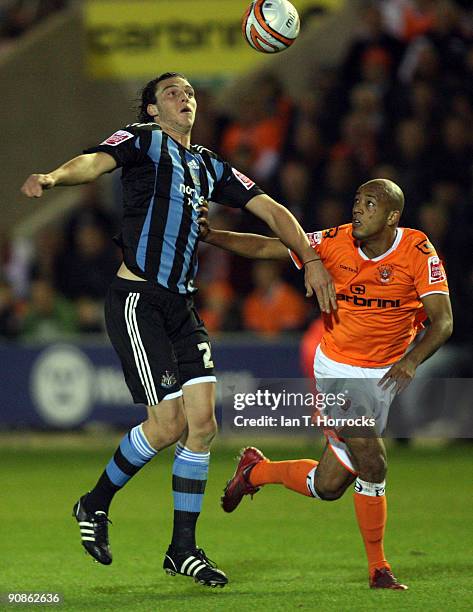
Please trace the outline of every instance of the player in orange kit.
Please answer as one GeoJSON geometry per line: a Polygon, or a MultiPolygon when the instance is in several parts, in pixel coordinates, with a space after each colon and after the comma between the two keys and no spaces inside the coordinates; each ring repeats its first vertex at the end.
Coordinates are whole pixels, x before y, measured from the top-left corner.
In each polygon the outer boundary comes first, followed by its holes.
{"type": "MultiPolygon", "coordinates": [[[[275,462],[270,461],[257,449],[250,447],[243,450],[235,473],[225,488],[222,505],[225,512],[232,512],[246,494],[253,495],[263,484],[281,484],[301,494],[322,500],[334,500],[341,497],[350,484],[355,482],[354,500],[356,515],[368,558],[369,582],[371,588],[408,589],[394,577],[384,554],[383,541],[387,512],[385,491],[386,451],[380,436],[385,428],[390,405],[396,393],[402,391],[414,377],[417,367],[437,350],[451,335],[453,323],[446,275],[434,248],[421,231],[398,227],[404,204],[404,196],[398,185],[386,179],[375,179],[360,186],[355,195],[351,223],[309,235],[315,258],[320,258],[332,276],[336,286],[338,311],[324,316],[325,331],[315,356],[314,369],[318,392],[346,394],[348,400],[335,416],[360,414],[360,409],[374,418],[375,428],[368,431],[348,428],[326,430],[327,445],[319,462],[309,459],[275,462]],[[422,338],[410,351],[406,352],[426,315],[431,322],[422,338]]],[[[287,259],[288,252],[279,239],[214,230],[209,227],[204,209],[201,224],[202,240],[243,256],[267,259],[287,259]]],[[[302,267],[294,254],[290,254],[298,268],[302,267]]]]}

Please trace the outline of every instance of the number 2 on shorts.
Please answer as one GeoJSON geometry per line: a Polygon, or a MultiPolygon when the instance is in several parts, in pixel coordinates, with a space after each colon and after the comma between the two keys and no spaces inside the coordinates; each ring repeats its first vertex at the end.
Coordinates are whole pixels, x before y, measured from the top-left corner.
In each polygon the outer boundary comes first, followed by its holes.
{"type": "Polygon", "coordinates": [[[202,342],[197,345],[199,351],[204,351],[203,355],[203,359],[204,367],[207,368],[213,368],[214,364],[211,358],[211,353],[210,344],[207,342],[202,342]]]}

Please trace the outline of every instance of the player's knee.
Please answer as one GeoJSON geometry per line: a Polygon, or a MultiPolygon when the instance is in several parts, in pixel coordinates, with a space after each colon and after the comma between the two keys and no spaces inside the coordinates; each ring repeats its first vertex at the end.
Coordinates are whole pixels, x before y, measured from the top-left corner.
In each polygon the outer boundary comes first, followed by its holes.
{"type": "Polygon", "coordinates": [[[163,418],[158,414],[150,413],[146,422],[146,434],[151,445],[157,448],[162,448],[178,441],[182,435],[186,428],[186,419],[184,413],[179,413],[171,419],[163,418]]]}
{"type": "Polygon", "coordinates": [[[217,432],[217,424],[214,416],[213,415],[207,419],[199,421],[198,423],[189,423],[189,431],[188,435],[193,439],[199,442],[204,446],[209,446],[215,436],[217,432]]]}
{"type": "Polygon", "coordinates": [[[344,491],[343,489],[317,489],[316,487],[316,491],[320,499],[324,501],[335,501],[339,499],[343,495],[344,491]]]}
{"type": "Polygon", "coordinates": [[[333,482],[328,482],[321,479],[317,480],[315,477],[314,482],[314,487],[315,491],[320,499],[326,501],[334,501],[340,498],[343,494],[345,490],[345,487],[341,487],[339,483],[333,482]]]}
{"type": "Polygon", "coordinates": [[[381,452],[365,459],[360,467],[358,476],[363,480],[370,482],[381,482],[386,479],[387,467],[387,462],[385,457],[381,452]]]}

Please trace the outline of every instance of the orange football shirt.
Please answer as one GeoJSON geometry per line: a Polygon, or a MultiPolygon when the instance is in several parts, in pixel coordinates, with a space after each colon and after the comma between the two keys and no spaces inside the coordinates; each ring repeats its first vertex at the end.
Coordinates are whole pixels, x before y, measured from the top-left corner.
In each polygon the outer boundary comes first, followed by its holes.
{"type": "MultiPolygon", "coordinates": [[[[421,298],[434,293],[448,294],[448,287],[445,271],[435,250],[424,233],[415,229],[397,228],[396,238],[390,249],[384,254],[372,259],[365,255],[352,235],[352,223],[307,235],[312,246],[319,255],[334,281],[337,295],[338,311],[324,316],[325,329],[321,343],[322,350],[330,358],[338,362],[364,367],[384,367],[393,363],[402,357],[415,336],[425,315],[421,298]]],[[[291,256],[297,267],[301,268],[300,262],[292,251],[291,256]]]]}

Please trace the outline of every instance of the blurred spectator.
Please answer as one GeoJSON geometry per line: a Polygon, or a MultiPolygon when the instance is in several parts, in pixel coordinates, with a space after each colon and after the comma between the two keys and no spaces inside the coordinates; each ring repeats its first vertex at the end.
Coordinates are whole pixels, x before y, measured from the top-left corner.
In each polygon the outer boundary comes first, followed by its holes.
{"type": "Polygon", "coordinates": [[[313,85],[314,92],[304,90],[304,95],[302,100],[298,102],[298,106],[294,112],[295,117],[302,110],[304,116],[313,122],[316,126],[322,142],[326,145],[328,142],[332,143],[339,136],[339,120],[342,115],[347,112],[349,106],[347,96],[350,90],[344,82],[339,73],[335,68],[329,69],[319,69],[314,76],[313,85]]]}
{"type": "Polygon", "coordinates": [[[453,78],[460,79],[464,76],[466,67],[465,63],[469,42],[466,34],[464,33],[461,21],[461,12],[458,6],[450,0],[437,0],[434,6],[434,15],[433,26],[426,34],[427,39],[437,51],[440,62],[440,67],[445,77],[449,82],[453,78]]]}
{"type": "Polygon", "coordinates": [[[374,179],[380,177],[388,179],[398,184],[400,184],[399,174],[396,167],[394,165],[386,163],[382,163],[373,167],[370,172],[369,179],[374,179]]]}
{"type": "Polygon", "coordinates": [[[64,8],[67,4],[67,0],[5,0],[2,9],[2,20],[0,33],[2,38],[6,39],[11,38],[15,38],[21,35],[37,23],[53,12],[64,8]]]}
{"type": "Polygon", "coordinates": [[[300,347],[300,362],[302,371],[304,376],[309,379],[312,379],[314,375],[314,366],[315,352],[321,341],[324,331],[324,325],[322,317],[314,319],[302,336],[300,347]]]}
{"type": "MultiPolygon", "coordinates": [[[[472,97],[468,95],[467,91],[462,89],[453,94],[451,100],[451,110],[454,115],[468,124],[473,123],[473,102],[472,97]]],[[[473,62],[469,70],[473,75],[473,62]]]]}
{"type": "Polygon", "coordinates": [[[285,140],[290,119],[291,105],[288,99],[283,96],[280,84],[276,77],[271,74],[262,74],[258,81],[258,86],[249,90],[240,102],[239,116],[225,128],[222,138],[221,148],[222,154],[236,166],[235,157],[243,147],[250,156],[253,175],[259,182],[269,178],[277,165],[285,140]]]}
{"type": "Polygon", "coordinates": [[[441,142],[438,153],[438,157],[436,171],[436,176],[440,178],[455,182],[465,190],[468,190],[472,183],[473,173],[473,150],[472,143],[471,126],[466,125],[462,119],[454,116],[450,116],[445,119],[442,127],[441,142]]]}
{"type": "Polygon", "coordinates": [[[95,299],[103,299],[110,284],[119,267],[120,262],[116,247],[106,239],[100,226],[90,221],[86,221],[77,227],[75,237],[76,249],[67,248],[57,259],[56,268],[55,285],[67,298],[75,299],[83,296],[95,299]]]}
{"type": "Polygon", "coordinates": [[[341,140],[332,148],[331,155],[337,159],[350,159],[357,168],[359,172],[365,172],[373,165],[377,162],[378,158],[376,132],[368,117],[364,114],[358,111],[353,111],[342,118],[342,129],[341,140]]]}
{"type": "Polygon", "coordinates": [[[312,178],[308,167],[299,159],[293,157],[288,159],[280,166],[278,174],[279,190],[276,198],[282,203],[299,219],[303,219],[306,209],[309,207],[312,195],[312,178]]]}
{"type": "Polygon", "coordinates": [[[47,278],[53,280],[55,272],[55,263],[59,254],[64,248],[64,234],[62,230],[56,227],[46,227],[39,232],[34,241],[34,258],[30,265],[30,275],[32,279],[37,278],[47,278]]]}
{"type": "Polygon", "coordinates": [[[473,45],[470,44],[470,47],[467,54],[466,61],[466,67],[467,73],[464,82],[464,86],[463,88],[465,92],[468,92],[470,101],[471,104],[471,98],[473,94],[473,45]]]}
{"type": "Polygon", "coordinates": [[[78,332],[81,334],[99,334],[105,332],[105,324],[104,319],[103,306],[100,301],[96,301],[84,296],[75,301],[75,305],[77,316],[78,332]]]}
{"type": "Polygon", "coordinates": [[[361,82],[352,88],[350,95],[350,104],[353,111],[364,117],[371,130],[375,133],[379,132],[383,126],[384,119],[383,115],[382,100],[377,89],[368,83],[361,82]]]}
{"type": "Polygon", "coordinates": [[[390,162],[396,167],[402,188],[406,197],[407,205],[403,215],[403,224],[410,226],[415,218],[415,208],[429,197],[429,187],[434,173],[432,153],[426,130],[418,120],[409,118],[399,123],[396,130],[394,148],[391,154],[390,162]]]}
{"type": "Polygon", "coordinates": [[[39,277],[51,279],[54,277],[54,265],[59,251],[63,244],[63,229],[59,226],[45,226],[32,239],[24,236],[15,237],[10,242],[4,266],[5,276],[11,285],[16,297],[21,298],[26,298],[29,292],[31,280],[39,277]]]}
{"type": "Polygon", "coordinates": [[[192,132],[193,142],[194,142],[212,150],[218,150],[219,146],[218,140],[221,120],[218,115],[215,105],[215,97],[211,91],[207,88],[198,87],[196,90],[196,97],[199,109],[197,114],[195,123],[192,132]]]}
{"type": "Polygon", "coordinates": [[[320,201],[315,212],[316,220],[316,226],[315,231],[332,228],[349,222],[351,218],[351,211],[352,201],[347,203],[333,197],[329,197],[320,201]]]}
{"type": "Polygon", "coordinates": [[[341,70],[341,74],[344,85],[349,89],[364,78],[370,81],[378,82],[382,79],[392,79],[395,75],[403,54],[404,48],[403,43],[383,29],[383,20],[380,8],[373,3],[362,9],[359,18],[359,30],[348,51],[341,70]]]}
{"type": "Polygon", "coordinates": [[[343,201],[352,203],[355,191],[359,184],[361,178],[358,170],[351,159],[344,156],[333,155],[330,159],[326,167],[321,188],[318,189],[319,197],[333,197],[343,201]]]}
{"type": "Polygon", "coordinates": [[[209,285],[201,291],[199,313],[205,324],[208,331],[213,333],[217,333],[221,331],[237,331],[241,326],[240,316],[237,305],[235,302],[235,293],[233,287],[228,281],[220,280],[209,285]]]}
{"type": "Polygon", "coordinates": [[[4,274],[16,297],[21,298],[26,298],[29,292],[30,287],[32,262],[34,257],[34,247],[32,241],[25,237],[15,237],[6,243],[3,261],[4,274]]]}
{"type": "Polygon", "coordinates": [[[461,217],[457,219],[461,223],[460,219],[465,211],[465,201],[461,187],[457,182],[450,180],[443,180],[440,177],[431,184],[431,191],[432,195],[431,200],[433,205],[436,205],[444,211],[445,216],[454,218],[458,215],[461,217]]]}
{"type": "Polygon", "coordinates": [[[443,208],[437,204],[424,204],[419,211],[419,223],[423,230],[428,236],[430,240],[434,245],[440,257],[443,259],[445,258],[445,241],[449,227],[448,226],[448,218],[443,208]]]}
{"type": "Polygon", "coordinates": [[[281,279],[279,266],[276,262],[268,261],[257,261],[253,268],[253,277],[254,289],[245,300],[243,307],[243,318],[245,327],[256,332],[268,335],[272,335],[285,331],[297,330],[303,327],[306,320],[308,309],[302,295],[281,279]]]}
{"type": "Polygon", "coordinates": [[[314,178],[319,176],[321,167],[323,166],[326,150],[325,146],[322,140],[321,132],[313,122],[304,116],[299,116],[293,126],[291,132],[289,146],[287,146],[287,151],[283,159],[292,158],[298,159],[306,164],[311,173],[314,178]]]}
{"type": "Polygon", "coordinates": [[[379,95],[383,95],[388,91],[392,78],[392,71],[391,67],[392,61],[388,53],[381,49],[371,49],[364,55],[361,67],[361,71],[362,81],[369,83],[372,87],[376,89],[379,95]]]}
{"type": "Polygon", "coordinates": [[[44,279],[37,279],[32,282],[30,299],[22,325],[21,338],[30,341],[47,342],[56,341],[64,337],[75,334],[78,330],[76,311],[72,303],[57,294],[50,282],[44,279]]]}
{"type": "MultiPolygon", "coordinates": [[[[81,186],[81,202],[73,212],[69,215],[65,224],[64,235],[64,239],[68,249],[77,249],[77,238],[80,227],[88,224],[95,225],[100,228],[103,234],[109,241],[110,245],[112,236],[116,233],[118,227],[117,216],[112,211],[108,210],[104,204],[100,189],[100,184],[96,182],[94,182],[81,186]]],[[[122,214],[121,207],[119,214],[122,214]]]]}
{"type": "Polygon", "coordinates": [[[407,41],[426,33],[432,28],[434,21],[434,8],[437,0],[381,0],[380,6],[386,31],[391,33],[396,37],[407,41]]]}
{"type": "Polygon", "coordinates": [[[423,80],[435,85],[436,90],[440,90],[442,82],[441,64],[438,53],[433,44],[423,37],[422,39],[417,39],[411,43],[406,52],[399,70],[399,77],[402,82],[410,83],[415,80],[423,80]]]}
{"type": "Polygon", "coordinates": [[[389,114],[389,130],[393,131],[397,122],[409,118],[417,121],[434,134],[438,129],[445,103],[444,97],[442,92],[436,91],[431,83],[423,80],[417,80],[406,87],[395,86],[391,92],[386,102],[387,110],[389,114]]]}
{"type": "MultiPolygon", "coordinates": [[[[199,286],[204,289],[211,284],[222,281],[227,281],[231,275],[231,264],[232,256],[229,252],[215,248],[205,242],[201,242],[199,246],[199,286]]],[[[212,228],[217,230],[222,229],[229,231],[234,230],[236,225],[236,216],[235,211],[218,205],[211,204],[209,208],[209,217],[212,228]]]]}
{"type": "Polygon", "coordinates": [[[10,340],[14,339],[18,336],[20,329],[20,305],[15,298],[13,291],[9,283],[0,277],[0,340],[10,340]]]}

